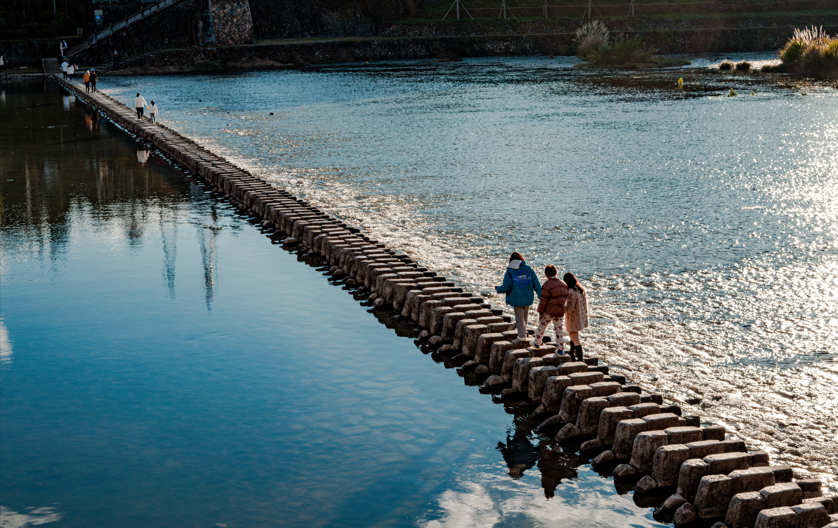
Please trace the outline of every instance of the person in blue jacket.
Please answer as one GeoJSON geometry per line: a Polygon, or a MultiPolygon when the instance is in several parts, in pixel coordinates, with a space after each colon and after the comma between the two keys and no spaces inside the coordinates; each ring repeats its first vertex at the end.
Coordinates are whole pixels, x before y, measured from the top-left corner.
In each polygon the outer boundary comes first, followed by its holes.
{"type": "Polygon", "coordinates": [[[518,252],[513,252],[510,257],[509,263],[501,286],[496,287],[497,293],[506,293],[506,303],[514,308],[518,339],[527,339],[527,330],[528,312],[535,299],[536,294],[540,299],[541,293],[541,285],[535,273],[524,261],[524,257],[518,252]]]}

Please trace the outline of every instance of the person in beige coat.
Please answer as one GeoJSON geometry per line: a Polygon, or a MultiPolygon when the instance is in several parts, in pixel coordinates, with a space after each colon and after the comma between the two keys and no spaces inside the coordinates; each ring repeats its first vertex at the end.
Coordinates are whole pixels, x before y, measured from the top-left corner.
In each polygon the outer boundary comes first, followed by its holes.
{"type": "Polygon", "coordinates": [[[570,346],[570,355],[576,361],[583,361],[583,352],[581,342],[579,338],[579,332],[589,326],[587,299],[586,290],[578,281],[572,273],[566,273],[563,278],[568,287],[568,295],[565,305],[565,328],[569,335],[571,341],[570,346]]]}

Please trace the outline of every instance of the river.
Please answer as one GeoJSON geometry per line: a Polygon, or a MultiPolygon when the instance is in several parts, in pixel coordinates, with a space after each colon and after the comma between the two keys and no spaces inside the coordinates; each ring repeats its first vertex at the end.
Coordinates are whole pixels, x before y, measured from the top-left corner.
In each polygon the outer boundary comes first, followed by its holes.
{"type": "Polygon", "coordinates": [[[500,304],[493,292],[510,251],[519,249],[536,270],[552,262],[563,272],[572,270],[590,289],[594,325],[584,336],[589,351],[622,368],[629,377],[709,421],[722,424],[753,447],[767,449],[774,459],[838,487],[838,267],[838,92],[825,81],[755,73],[718,72],[720,59],[770,61],[771,53],[736,57],[696,57],[688,67],[642,72],[588,72],[575,68],[575,58],[472,58],[458,63],[408,62],[335,65],[301,70],[114,78],[103,83],[106,91],[131,106],[136,90],[159,104],[165,123],[263,177],[370,231],[380,238],[500,304]]]}

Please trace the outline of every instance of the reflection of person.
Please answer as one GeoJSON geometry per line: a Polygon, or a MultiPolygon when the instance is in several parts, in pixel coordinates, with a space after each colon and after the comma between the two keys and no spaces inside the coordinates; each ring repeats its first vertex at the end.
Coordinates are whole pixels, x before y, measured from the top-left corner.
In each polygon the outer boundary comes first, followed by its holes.
{"type": "Polygon", "coordinates": [[[137,114],[139,120],[143,121],[143,115],[144,109],[147,105],[145,100],[138,91],[135,100],[135,107],[137,114]]]}
{"type": "Polygon", "coordinates": [[[540,297],[542,292],[541,286],[536,275],[530,267],[524,263],[524,257],[518,252],[513,252],[510,257],[508,266],[501,286],[496,287],[497,293],[506,293],[506,303],[514,308],[518,338],[522,340],[527,339],[527,322],[529,309],[533,302],[535,293],[540,297]]]}
{"type": "Polygon", "coordinates": [[[152,100],[149,106],[148,106],[150,118],[151,123],[155,125],[156,121],[158,113],[158,108],[156,105],[154,100],[152,100]]]}
{"type": "Polygon", "coordinates": [[[0,72],[1,74],[4,68],[4,59],[2,55],[0,55],[0,72]]]}
{"type": "Polygon", "coordinates": [[[564,345],[562,329],[562,319],[565,314],[564,306],[568,295],[568,286],[557,277],[557,268],[553,265],[549,265],[544,269],[547,279],[543,285],[540,301],[538,306],[539,320],[538,328],[535,335],[534,342],[535,346],[541,346],[542,339],[549,325],[553,324],[556,336],[556,352],[562,355],[564,354],[564,345]]]}
{"type": "Polygon", "coordinates": [[[587,299],[586,290],[577,280],[575,276],[571,273],[566,273],[563,278],[568,287],[568,296],[565,305],[565,318],[566,328],[571,340],[571,356],[577,361],[583,361],[583,354],[581,342],[579,338],[579,332],[589,326],[587,299]]]}
{"type": "Polygon", "coordinates": [[[137,156],[138,162],[143,163],[145,163],[148,159],[149,155],[149,151],[142,147],[137,150],[137,156]]]}

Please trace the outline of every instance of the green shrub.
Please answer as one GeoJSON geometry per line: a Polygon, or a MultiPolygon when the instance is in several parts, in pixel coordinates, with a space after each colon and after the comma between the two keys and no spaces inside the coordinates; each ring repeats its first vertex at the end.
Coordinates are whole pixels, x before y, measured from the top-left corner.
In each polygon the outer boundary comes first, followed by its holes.
{"type": "Polygon", "coordinates": [[[799,62],[803,55],[806,45],[802,40],[796,39],[790,39],[780,51],[780,58],[785,63],[794,63],[799,62]]]}
{"type": "Polygon", "coordinates": [[[732,70],[734,67],[734,63],[731,61],[727,60],[720,62],[719,69],[722,70],[732,70]]]}
{"type": "Polygon", "coordinates": [[[752,67],[751,63],[750,63],[746,61],[738,62],[735,66],[736,70],[741,71],[749,71],[752,67]]]}
{"type": "Polygon", "coordinates": [[[767,73],[788,73],[788,68],[785,63],[781,63],[776,65],[766,65],[761,68],[761,71],[767,73]]]}
{"type": "Polygon", "coordinates": [[[593,64],[600,66],[630,66],[646,64],[650,63],[654,52],[653,48],[646,45],[640,37],[618,39],[613,44],[601,46],[589,59],[593,64]]]}

